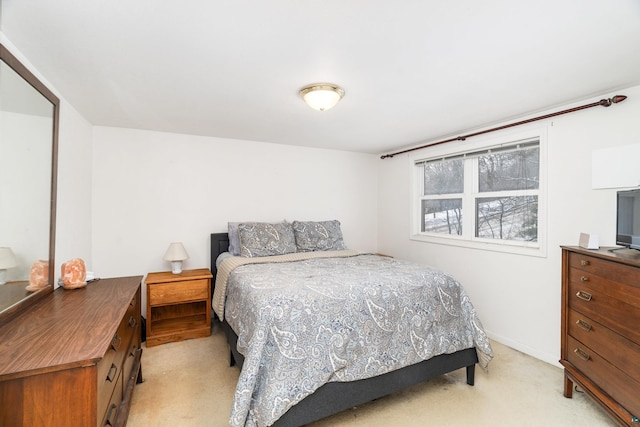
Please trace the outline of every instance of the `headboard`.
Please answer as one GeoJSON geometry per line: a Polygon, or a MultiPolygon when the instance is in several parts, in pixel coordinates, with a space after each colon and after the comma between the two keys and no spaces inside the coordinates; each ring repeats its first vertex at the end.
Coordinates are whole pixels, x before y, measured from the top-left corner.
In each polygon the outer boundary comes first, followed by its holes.
{"type": "Polygon", "coordinates": [[[228,233],[212,233],[210,240],[211,247],[210,256],[210,269],[213,275],[212,284],[212,296],[213,294],[213,289],[215,285],[215,281],[217,272],[216,263],[217,257],[222,253],[228,251],[229,246],[229,242],[228,233]]]}

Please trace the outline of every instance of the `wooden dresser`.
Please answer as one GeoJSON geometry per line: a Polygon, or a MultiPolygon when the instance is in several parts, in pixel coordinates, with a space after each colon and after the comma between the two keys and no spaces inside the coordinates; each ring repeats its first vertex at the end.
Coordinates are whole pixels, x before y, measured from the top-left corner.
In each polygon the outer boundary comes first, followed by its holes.
{"type": "Polygon", "coordinates": [[[561,363],[565,369],[564,396],[572,397],[574,383],[580,387],[622,426],[640,426],[640,254],[629,250],[610,252],[605,248],[598,250],[588,250],[575,247],[562,247],[562,296],[561,363]]]}
{"type": "Polygon", "coordinates": [[[141,380],[141,322],[140,289],[142,276],[98,280],[81,289],[67,290],[61,288],[0,328],[0,426],[86,427],[125,425],[134,385],[141,380]]]}

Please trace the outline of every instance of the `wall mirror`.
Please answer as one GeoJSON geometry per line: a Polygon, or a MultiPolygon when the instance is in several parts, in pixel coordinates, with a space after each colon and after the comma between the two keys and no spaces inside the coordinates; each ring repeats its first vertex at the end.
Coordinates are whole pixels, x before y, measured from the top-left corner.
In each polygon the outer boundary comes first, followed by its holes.
{"type": "Polygon", "coordinates": [[[0,282],[6,282],[0,285],[0,325],[31,306],[36,302],[51,293],[54,289],[56,188],[57,180],[57,151],[59,116],[59,99],[48,89],[0,43],[0,271],[0,282]],[[35,263],[38,274],[31,277],[38,278],[30,283],[30,273],[35,263]]]}

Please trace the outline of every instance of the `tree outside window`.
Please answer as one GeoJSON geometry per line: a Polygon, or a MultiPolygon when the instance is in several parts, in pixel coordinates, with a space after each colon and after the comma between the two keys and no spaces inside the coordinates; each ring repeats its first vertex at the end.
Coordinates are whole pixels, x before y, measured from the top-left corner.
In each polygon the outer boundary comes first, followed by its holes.
{"type": "Polygon", "coordinates": [[[538,231],[540,176],[540,152],[539,139],[535,139],[447,158],[433,159],[416,162],[421,171],[422,178],[420,200],[420,233],[468,239],[484,239],[506,241],[538,242],[538,231]],[[473,171],[471,179],[465,179],[465,172],[473,171]]]}

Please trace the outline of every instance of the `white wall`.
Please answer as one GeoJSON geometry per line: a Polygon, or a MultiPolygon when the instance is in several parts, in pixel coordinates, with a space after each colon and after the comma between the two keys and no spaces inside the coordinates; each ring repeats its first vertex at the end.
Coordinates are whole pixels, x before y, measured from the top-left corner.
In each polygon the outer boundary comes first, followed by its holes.
{"type": "Polygon", "coordinates": [[[91,270],[93,241],[92,234],[92,219],[91,215],[92,203],[92,125],[63,99],[61,100],[58,157],[58,179],[56,229],[56,281],[60,276],[60,268],[62,263],[74,258],[81,258],[85,261],[88,270],[91,270]]]}
{"type": "MultiPolygon", "coordinates": [[[[591,190],[591,152],[599,148],[627,145],[640,142],[640,87],[633,87],[576,104],[582,105],[618,94],[628,95],[626,101],[608,108],[597,107],[561,116],[542,122],[537,122],[536,126],[547,126],[548,144],[548,205],[547,258],[515,255],[414,241],[410,240],[411,199],[410,190],[411,168],[406,154],[379,161],[379,251],[396,256],[429,263],[451,273],[459,279],[468,291],[485,327],[492,338],[519,350],[556,365],[560,355],[560,331],[561,245],[577,245],[580,231],[599,234],[601,246],[615,245],[615,189],[591,190]]],[[[547,112],[558,111],[575,105],[560,106],[547,112]]],[[[425,156],[431,149],[424,149],[425,156]]]]}
{"type": "Polygon", "coordinates": [[[182,241],[191,257],[182,266],[187,269],[209,267],[209,233],[226,231],[228,221],[245,221],[318,220],[337,219],[341,221],[345,241],[350,248],[373,251],[377,248],[377,157],[372,155],[225,139],[106,127],[93,127],[93,270],[100,276],[138,275],[153,271],[165,271],[171,267],[161,259],[171,241],[182,241]]]}

